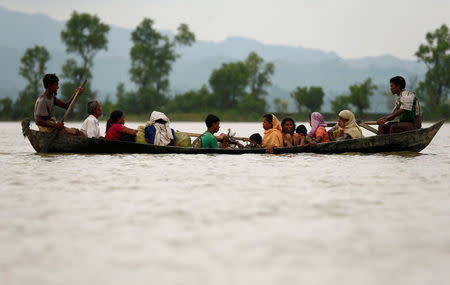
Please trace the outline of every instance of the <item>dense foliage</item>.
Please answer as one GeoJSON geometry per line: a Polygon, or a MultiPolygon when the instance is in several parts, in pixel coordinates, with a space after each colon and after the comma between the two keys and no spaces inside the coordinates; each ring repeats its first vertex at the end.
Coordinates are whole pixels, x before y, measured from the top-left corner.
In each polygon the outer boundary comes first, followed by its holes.
{"type": "Polygon", "coordinates": [[[308,88],[306,87],[299,87],[291,93],[291,97],[293,98],[297,105],[299,112],[307,110],[310,114],[315,111],[320,111],[321,106],[323,103],[323,98],[325,95],[321,87],[312,86],[308,88]]]}
{"type": "Polygon", "coordinates": [[[178,29],[178,33],[173,40],[164,35],[155,29],[153,20],[145,18],[140,24],[132,33],[131,37],[134,44],[130,51],[131,63],[131,67],[129,71],[131,80],[138,86],[138,91],[122,94],[120,101],[129,107],[134,104],[133,112],[140,114],[150,112],[150,110],[164,108],[168,101],[167,93],[169,86],[169,75],[172,69],[172,65],[180,55],[176,53],[176,46],[189,46],[195,42],[195,35],[191,32],[186,24],[181,24],[178,29]]]}
{"type": "Polygon", "coordinates": [[[14,104],[14,115],[18,117],[33,117],[34,105],[36,100],[42,93],[43,88],[42,79],[46,72],[46,65],[50,59],[50,55],[46,48],[41,46],[36,46],[26,50],[24,55],[21,59],[21,65],[19,69],[19,74],[26,79],[28,83],[24,90],[20,92],[19,96],[14,104]]]}
{"type": "Polygon", "coordinates": [[[61,39],[65,44],[67,53],[78,56],[78,58],[69,58],[62,67],[61,94],[63,99],[67,101],[72,96],[75,89],[87,78],[88,81],[84,88],[85,90],[82,96],[80,96],[74,106],[72,117],[82,119],[86,113],[86,106],[88,102],[96,97],[96,93],[92,89],[91,85],[93,62],[95,55],[101,50],[106,50],[108,41],[107,37],[109,30],[109,26],[101,22],[99,18],[95,15],[91,15],[86,13],[77,13],[76,11],[72,13],[71,18],[67,21],[65,29],[61,33],[61,39]]]}
{"type": "Polygon", "coordinates": [[[374,91],[379,88],[373,83],[371,78],[367,78],[363,83],[358,84],[354,84],[349,87],[349,95],[344,95],[338,96],[331,102],[333,111],[337,114],[340,110],[347,109],[353,109],[349,106],[353,106],[355,110],[357,115],[363,115],[366,109],[370,108],[370,99],[369,97],[373,95],[374,91]]]}
{"type": "MultiPolygon", "coordinates": [[[[195,41],[195,35],[186,24],[180,24],[174,37],[166,36],[155,28],[153,20],[144,18],[131,35],[133,45],[130,51],[131,65],[129,71],[130,78],[136,89],[126,90],[124,84],[118,83],[114,102],[107,98],[102,103],[105,115],[114,109],[121,109],[128,115],[147,115],[153,110],[157,109],[172,114],[202,114],[214,112],[233,119],[248,119],[259,118],[270,109],[266,100],[275,70],[274,64],[266,61],[255,52],[251,52],[244,60],[223,63],[212,71],[207,81],[201,88],[188,91],[184,93],[171,94],[169,78],[173,65],[180,56],[179,52],[180,48],[192,45],[195,41]]],[[[98,52],[107,49],[109,27],[96,16],[74,11],[60,35],[66,47],[66,52],[71,55],[62,67],[61,73],[60,91],[63,99],[68,100],[76,88],[84,79],[92,79],[93,61],[98,52]]],[[[426,64],[428,70],[423,81],[414,90],[420,98],[426,117],[450,117],[450,105],[448,96],[450,91],[450,36],[448,27],[444,25],[434,31],[426,34],[426,43],[420,45],[416,53],[417,58],[426,64]]],[[[35,99],[43,92],[42,81],[50,55],[45,47],[37,46],[26,50],[21,60],[19,74],[26,79],[27,85],[14,103],[10,98],[0,98],[0,119],[16,119],[32,116],[35,99]]],[[[368,77],[364,82],[351,85],[348,93],[336,97],[331,102],[331,109],[335,114],[344,109],[351,109],[361,117],[370,107],[370,98],[378,88],[368,77]]],[[[307,114],[314,111],[320,111],[324,102],[325,94],[321,86],[298,87],[289,94],[296,105],[298,114],[307,114]]],[[[89,80],[84,93],[79,98],[70,118],[80,119],[86,117],[86,103],[96,97],[89,80]]],[[[278,113],[286,114],[289,110],[289,100],[277,98],[273,100],[272,108],[278,113]]]]}
{"type": "Polygon", "coordinates": [[[425,63],[428,69],[425,76],[425,80],[419,83],[419,87],[417,91],[422,100],[425,113],[432,117],[450,117],[450,104],[449,100],[450,86],[450,37],[449,28],[444,24],[433,32],[426,33],[426,44],[421,44],[415,55],[422,61],[425,63]]]}

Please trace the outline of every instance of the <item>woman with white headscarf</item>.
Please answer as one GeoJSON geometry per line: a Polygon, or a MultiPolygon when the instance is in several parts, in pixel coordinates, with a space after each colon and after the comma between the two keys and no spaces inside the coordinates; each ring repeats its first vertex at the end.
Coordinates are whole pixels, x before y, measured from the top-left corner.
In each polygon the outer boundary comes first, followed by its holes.
{"type": "Polygon", "coordinates": [[[149,121],[147,121],[145,129],[145,138],[148,143],[160,146],[176,146],[175,139],[175,135],[174,130],[170,128],[170,121],[164,113],[156,111],[153,111],[150,116],[149,121]]]}

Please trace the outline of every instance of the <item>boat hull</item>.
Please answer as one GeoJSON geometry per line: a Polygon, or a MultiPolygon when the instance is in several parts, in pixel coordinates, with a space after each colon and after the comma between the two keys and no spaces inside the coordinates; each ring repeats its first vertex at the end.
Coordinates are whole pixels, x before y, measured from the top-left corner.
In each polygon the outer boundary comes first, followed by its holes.
{"type": "MultiPolygon", "coordinates": [[[[208,149],[156,146],[154,145],[120,141],[113,141],[101,139],[80,137],[68,135],[55,135],[29,129],[29,120],[23,120],[22,125],[23,134],[27,137],[34,149],[39,153],[47,152],[50,153],[96,153],[100,154],[123,153],[151,153],[155,154],[162,153],[209,154],[207,153],[228,154],[265,153],[265,149],[208,149]]],[[[300,153],[307,152],[329,154],[351,152],[371,153],[407,151],[414,152],[419,152],[428,146],[445,121],[440,121],[430,127],[401,133],[367,137],[366,138],[332,142],[319,144],[315,147],[303,146],[298,146],[290,148],[274,148],[274,154],[295,153],[300,153]]]]}

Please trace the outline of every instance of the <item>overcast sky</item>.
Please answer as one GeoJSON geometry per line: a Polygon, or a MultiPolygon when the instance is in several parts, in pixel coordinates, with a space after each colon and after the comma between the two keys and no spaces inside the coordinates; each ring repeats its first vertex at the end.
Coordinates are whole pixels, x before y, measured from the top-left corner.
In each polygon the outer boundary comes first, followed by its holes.
{"type": "Polygon", "coordinates": [[[29,13],[42,13],[59,20],[67,20],[73,11],[95,13],[106,23],[127,28],[135,28],[145,16],[155,20],[157,28],[175,31],[180,22],[188,24],[199,40],[221,41],[231,36],[239,36],[254,39],[267,44],[298,46],[336,52],[340,56],[350,58],[391,54],[398,57],[412,59],[420,43],[424,43],[425,33],[450,22],[450,0],[76,0],[0,0],[0,5],[9,9],[29,13]]]}

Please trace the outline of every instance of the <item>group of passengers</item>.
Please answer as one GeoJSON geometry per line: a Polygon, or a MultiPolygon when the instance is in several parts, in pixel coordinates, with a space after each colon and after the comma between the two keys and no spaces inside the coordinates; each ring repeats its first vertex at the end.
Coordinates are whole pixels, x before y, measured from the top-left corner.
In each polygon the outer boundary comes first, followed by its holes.
{"type": "Polygon", "coordinates": [[[309,145],[314,148],[318,143],[361,138],[363,133],[356,122],[354,114],[348,110],[344,110],[339,113],[338,119],[338,123],[329,130],[326,130],[327,125],[324,121],[322,114],[318,112],[311,113],[309,117],[309,123],[311,128],[309,133],[304,125],[300,125],[296,127],[295,122],[292,118],[284,118],[280,125],[278,118],[273,114],[267,114],[263,116],[263,120],[264,136],[261,141],[261,147],[265,148],[270,152],[276,147],[289,147],[309,145]]]}
{"type": "MultiPolygon", "coordinates": [[[[309,133],[304,125],[297,126],[292,118],[284,118],[281,123],[274,114],[267,114],[263,116],[264,137],[257,133],[249,136],[249,143],[245,148],[264,148],[271,153],[274,147],[291,147],[308,145],[314,148],[317,144],[326,142],[363,138],[362,132],[356,121],[353,113],[348,110],[342,110],[338,115],[338,123],[327,131],[328,124],[324,122],[322,114],[318,112],[311,113],[309,117],[309,124],[311,128],[309,133]]],[[[63,133],[81,136],[101,138],[98,119],[102,114],[101,105],[96,101],[89,102],[87,108],[89,115],[79,130],[72,128],[66,128],[62,122],[56,122],[54,114],[54,105],[67,109],[74,98],[74,96],[66,103],[56,98],[59,79],[53,74],[46,74],[43,80],[46,91],[37,99],[34,111],[36,123],[41,131],[50,132],[56,129],[63,133]]],[[[111,113],[107,122],[105,140],[114,140],[133,141],[161,146],[177,146],[177,137],[174,130],[170,128],[170,121],[164,113],[156,111],[152,112],[146,124],[138,129],[125,128],[125,115],[121,110],[116,110],[111,113]]],[[[397,76],[390,79],[391,93],[398,95],[395,107],[391,114],[377,120],[379,134],[401,132],[421,128],[421,115],[419,101],[413,92],[405,90],[406,82],[402,77],[397,76]],[[399,122],[391,122],[395,117],[399,117],[399,122]]],[[[245,147],[227,134],[213,135],[220,130],[220,119],[215,115],[211,114],[206,117],[205,122],[207,130],[194,141],[193,146],[205,148],[228,148],[232,144],[241,147],[245,147]]],[[[83,89],[78,88],[76,92],[82,92],[83,89]]]]}

